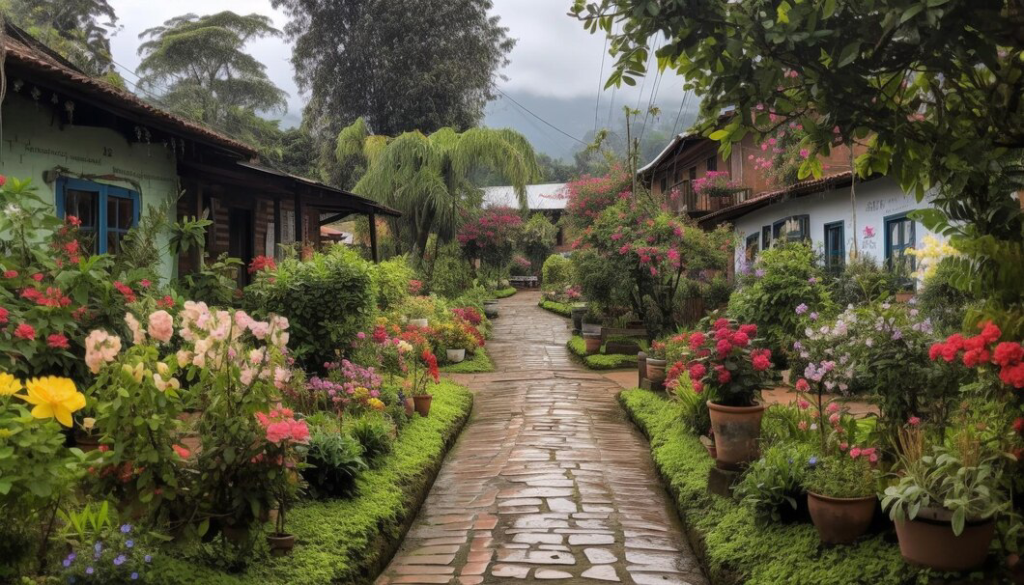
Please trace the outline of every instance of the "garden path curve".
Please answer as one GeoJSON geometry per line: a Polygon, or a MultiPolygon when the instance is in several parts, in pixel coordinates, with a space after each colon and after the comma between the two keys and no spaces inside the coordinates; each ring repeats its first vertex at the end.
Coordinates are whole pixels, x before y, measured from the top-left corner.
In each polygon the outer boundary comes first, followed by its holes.
{"type": "Polygon", "coordinates": [[[524,291],[502,301],[488,350],[497,367],[496,373],[457,377],[475,392],[474,412],[444,465],[399,552],[378,580],[377,585],[408,583],[447,583],[467,585],[486,583],[593,583],[610,582],[676,585],[706,585],[706,581],[654,469],[645,438],[628,422],[615,397],[621,386],[574,363],[564,344],[570,336],[566,320],[538,308],[539,293],[524,291]]]}

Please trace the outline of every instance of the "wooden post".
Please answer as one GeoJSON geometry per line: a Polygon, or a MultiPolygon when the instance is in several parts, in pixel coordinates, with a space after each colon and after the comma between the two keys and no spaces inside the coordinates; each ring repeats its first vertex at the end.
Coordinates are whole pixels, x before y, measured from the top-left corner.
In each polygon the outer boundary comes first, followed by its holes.
{"type": "MultiPolygon", "coordinates": [[[[209,247],[210,243],[211,235],[214,231],[215,226],[211,224],[210,228],[204,229],[205,235],[205,244],[203,248],[197,248],[194,253],[195,262],[193,268],[193,272],[197,273],[202,270],[205,260],[203,257],[204,249],[209,247]]],[[[195,219],[200,220],[203,215],[203,185],[198,179],[195,183],[195,219]]],[[[211,208],[210,216],[209,220],[213,221],[212,210],[211,208]]]]}
{"type": "Polygon", "coordinates": [[[372,259],[374,263],[378,263],[379,259],[376,224],[376,217],[374,213],[369,213],[369,229],[371,252],[372,259]]]}
{"type": "Polygon", "coordinates": [[[281,202],[279,197],[275,197],[273,210],[274,216],[274,230],[273,234],[274,242],[274,246],[272,250],[274,259],[280,259],[280,248],[283,230],[282,221],[281,202]]]}
{"type": "Polygon", "coordinates": [[[301,196],[297,191],[294,196],[295,231],[295,237],[300,249],[302,248],[305,242],[303,231],[303,214],[304,210],[302,205],[301,196]]]}

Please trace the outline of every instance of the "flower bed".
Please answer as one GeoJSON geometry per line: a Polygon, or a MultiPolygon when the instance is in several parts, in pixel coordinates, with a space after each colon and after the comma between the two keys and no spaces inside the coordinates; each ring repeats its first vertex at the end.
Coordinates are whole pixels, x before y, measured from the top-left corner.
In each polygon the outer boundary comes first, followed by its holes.
{"type": "Polygon", "coordinates": [[[712,583],[723,584],[774,585],[780,583],[813,583],[817,585],[900,584],[914,582],[921,573],[903,562],[897,546],[888,542],[880,535],[869,535],[851,547],[820,547],[818,533],[811,524],[787,524],[759,522],[753,510],[734,500],[710,494],[707,490],[709,473],[715,465],[698,438],[679,424],[680,407],[661,395],[645,390],[635,389],[621,392],[620,402],[634,422],[649,437],[654,463],[675,501],[690,541],[712,583]]]}
{"type": "Polygon", "coordinates": [[[442,366],[440,370],[446,373],[455,373],[464,374],[494,372],[494,367],[493,362],[487,354],[484,348],[480,348],[471,356],[467,356],[466,360],[459,363],[442,366]]]}
{"type": "Polygon", "coordinates": [[[540,307],[544,309],[564,317],[571,317],[571,305],[554,301],[546,300],[542,300],[539,304],[540,307]]]}
{"type": "Polygon", "coordinates": [[[370,583],[383,568],[397,548],[431,486],[445,456],[467,419],[472,407],[472,394],[464,387],[449,381],[443,381],[432,389],[434,399],[429,418],[416,417],[404,428],[391,453],[383,457],[377,467],[366,472],[357,480],[357,494],[354,498],[304,502],[290,512],[288,529],[298,537],[299,544],[290,556],[273,560],[266,558],[252,563],[244,573],[232,574],[208,568],[190,560],[186,551],[178,551],[155,562],[150,577],[152,583],[172,585],[198,583],[217,585],[271,584],[292,585],[332,583],[370,583]]]}
{"type": "Polygon", "coordinates": [[[607,354],[601,353],[597,354],[587,355],[584,341],[581,336],[573,336],[566,344],[571,353],[580,358],[585,366],[594,370],[606,370],[636,367],[637,363],[637,355],[613,354],[607,354]]]}
{"type": "Polygon", "coordinates": [[[517,290],[515,287],[509,286],[504,288],[496,290],[494,293],[494,297],[500,299],[510,297],[516,294],[517,290]]]}

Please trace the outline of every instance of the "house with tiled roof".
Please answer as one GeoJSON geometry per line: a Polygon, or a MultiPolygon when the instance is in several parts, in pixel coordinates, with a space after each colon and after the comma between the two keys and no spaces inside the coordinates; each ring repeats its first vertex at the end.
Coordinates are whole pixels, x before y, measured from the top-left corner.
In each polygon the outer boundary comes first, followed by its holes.
{"type": "MultiPolygon", "coordinates": [[[[354,214],[370,216],[398,214],[380,204],[312,180],[276,170],[259,161],[256,148],[156,106],[127,91],[87,75],[21,29],[7,23],[0,32],[2,118],[0,124],[0,174],[31,180],[42,200],[52,203],[58,216],[74,215],[81,220],[83,231],[90,233],[93,252],[118,254],[121,239],[149,209],[167,209],[170,218],[205,215],[214,222],[207,230],[207,252],[211,258],[224,252],[246,263],[258,254],[278,255],[281,243],[319,244],[322,227],[354,214]]],[[[176,258],[166,255],[158,268],[164,277],[196,269],[199,259],[188,255],[176,258]]],[[[371,248],[375,251],[375,221],[371,221],[371,248]]],[[[240,270],[240,284],[247,276],[240,270]]]]}

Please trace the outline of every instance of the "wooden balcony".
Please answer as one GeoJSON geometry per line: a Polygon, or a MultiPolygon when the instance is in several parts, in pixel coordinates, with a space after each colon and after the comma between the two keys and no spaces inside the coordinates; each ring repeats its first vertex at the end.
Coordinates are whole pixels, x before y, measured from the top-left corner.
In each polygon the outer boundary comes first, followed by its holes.
{"type": "Polygon", "coordinates": [[[693,189],[690,181],[683,181],[670,187],[668,191],[678,190],[681,195],[679,202],[678,211],[687,213],[693,217],[699,217],[715,211],[727,208],[744,201],[752,195],[752,188],[744,188],[727,196],[710,196],[706,194],[698,195],[693,189]]]}

